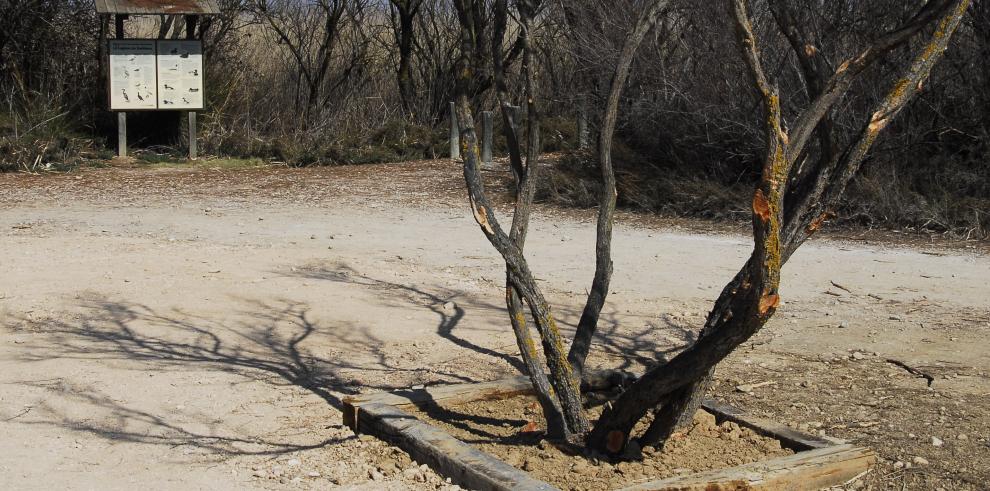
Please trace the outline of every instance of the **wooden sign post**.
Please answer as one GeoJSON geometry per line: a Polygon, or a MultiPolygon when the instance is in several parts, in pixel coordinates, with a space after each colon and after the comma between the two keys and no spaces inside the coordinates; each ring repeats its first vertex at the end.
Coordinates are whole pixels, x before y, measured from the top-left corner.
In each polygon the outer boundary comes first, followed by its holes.
{"type": "Polygon", "coordinates": [[[178,0],[171,2],[149,2],[141,0],[94,0],[97,12],[105,22],[112,14],[115,19],[115,39],[103,40],[105,29],[100,30],[100,44],[107,43],[107,82],[108,104],[110,111],[117,112],[118,156],[127,156],[127,111],[182,111],[187,113],[189,159],[196,159],[198,155],[197,134],[197,112],[205,108],[205,94],[202,38],[204,28],[209,24],[197,22],[200,16],[220,14],[217,0],[178,0]],[[153,15],[164,19],[158,39],[125,39],[124,21],[131,15],[153,15]],[[180,29],[177,20],[184,20],[185,39],[165,39],[170,28],[180,29]]]}

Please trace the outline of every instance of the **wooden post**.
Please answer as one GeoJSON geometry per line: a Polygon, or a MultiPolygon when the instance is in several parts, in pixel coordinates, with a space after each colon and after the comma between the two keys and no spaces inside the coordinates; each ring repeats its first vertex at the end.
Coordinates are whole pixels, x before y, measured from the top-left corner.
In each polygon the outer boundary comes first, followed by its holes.
{"type": "MultiPolygon", "coordinates": [[[[196,111],[188,111],[187,115],[188,121],[188,141],[189,159],[193,160],[197,159],[197,115],[196,111]]],[[[198,18],[198,16],[192,15],[185,15],[185,31],[186,39],[190,40],[194,40],[198,18]]]]}
{"type": "Polygon", "coordinates": [[[486,168],[490,169],[493,168],[493,154],[492,150],[493,142],[493,115],[491,111],[482,111],[482,142],[481,155],[482,165],[486,168]]]}
{"type": "Polygon", "coordinates": [[[99,27],[97,53],[97,63],[98,67],[96,92],[99,106],[104,109],[109,107],[107,83],[108,85],[107,72],[107,41],[109,30],[109,16],[100,14],[99,17],[99,27]]]}
{"type": "Polygon", "coordinates": [[[115,14],[115,37],[118,39],[122,39],[125,37],[124,32],[124,22],[127,18],[127,15],[119,14],[115,14]]]}
{"type": "Polygon", "coordinates": [[[197,159],[197,113],[194,111],[188,111],[188,139],[189,159],[193,160],[197,159]]]}
{"type": "Polygon", "coordinates": [[[185,23],[186,39],[191,40],[195,39],[195,34],[196,28],[198,21],[198,16],[194,15],[185,15],[185,23]]]}
{"type": "MultiPolygon", "coordinates": [[[[127,117],[126,112],[121,111],[117,113],[118,141],[118,157],[127,157],[127,117]]],[[[125,19],[127,19],[127,15],[115,14],[114,18],[115,24],[115,35],[116,39],[123,39],[125,35],[124,26],[125,19]]]]}
{"type": "Polygon", "coordinates": [[[588,118],[587,97],[581,94],[579,104],[579,108],[577,123],[578,150],[582,150],[586,148],[588,144],[588,118]]]}
{"type": "Polygon", "coordinates": [[[512,105],[508,105],[508,111],[510,123],[511,128],[518,134],[519,129],[521,125],[520,116],[521,118],[521,113],[520,106],[512,105]]]}
{"type": "Polygon", "coordinates": [[[118,137],[118,157],[126,157],[127,153],[127,125],[126,112],[122,111],[117,113],[118,137]]]}
{"type": "Polygon", "coordinates": [[[455,103],[450,101],[450,133],[449,137],[450,143],[450,159],[460,159],[459,136],[459,130],[455,110],[455,103]]]}

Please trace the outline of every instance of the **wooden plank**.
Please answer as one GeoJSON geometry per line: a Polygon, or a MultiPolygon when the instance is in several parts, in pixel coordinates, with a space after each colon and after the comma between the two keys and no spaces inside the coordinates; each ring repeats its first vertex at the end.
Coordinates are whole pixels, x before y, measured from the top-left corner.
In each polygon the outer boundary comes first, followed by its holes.
{"type": "Polygon", "coordinates": [[[455,483],[466,488],[487,491],[517,490],[522,491],[551,490],[558,489],[545,482],[532,478],[527,474],[469,445],[391,405],[378,403],[370,403],[361,407],[362,416],[360,420],[361,429],[393,443],[409,453],[414,460],[428,465],[440,474],[450,478],[455,483]]]}
{"type": "Polygon", "coordinates": [[[847,444],[811,450],[780,458],[720,470],[716,470],[671,478],[625,488],[621,491],[674,491],[702,491],[739,490],[786,491],[816,490],[844,483],[867,471],[876,461],[876,455],[868,449],[847,444]]]}
{"type": "Polygon", "coordinates": [[[799,451],[829,447],[846,442],[840,440],[820,437],[808,434],[769,420],[753,416],[740,409],[730,405],[720,403],[710,398],[703,399],[702,407],[709,412],[716,416],[716,420],[727,420],[732,421],[742,426],[751,428],[761,434],[781,441],[784,447],[799,451]]]}
{"type": "Polygon", "coordinates": [[[500,399],[516,395],[529,394],[533,392],[531,382],[527,376],[482,383],[458,384],[428,388],[376,393],[372,394],[346,397],[344,401],[344,424],[355,430],[359,427],[357,419],[358,408],[368,404],[385,404],[399,407],[413,405],[421,406],[435,404],[441,401],[455,404],[484,399],[500,399]]]}
{"type": "MultiPolygon", "coordinates": [[[[353,429],[358,427],[355,408],[370,403],[388,404],[400,407],[411,405],[426,406],[440,403],[457,404],[488,399],[499,399],[520,395],[534,394],[529,376],[518,376],[511,378],[481,383],[470,383],[351,396],[344,399],[344,423],[353,429]]],[[[701,406],[722,421],[727,420],[752,429],[763,435],[780,440],[785,447],[800,451],[837,445],[845,442],[836,439],[819,437],[793,429],[779,423],[753,416],[738,408],[706,398],[701,406]]],[[[635,375],[625,372],[610,370],[588,372],[582,383],[582,392],[605,390],[628,382],[635,375]]]]}
{"type": "MultiPolygon", "coordinates": [[[[511,396],[534,394],[532,384],[528,376],[516,377],[481,383],[470,383],[377,393],[345,397],[343,414],[344,424],[353,429],[358,428],[356,408],[370,403],[387,404],[399,407],[411,405],[422,406],[433,405],[442,401],[448,404],[458,404],[480,400],[503,399],[511,396]]],[[[582,382],[582,391],[595,391],[606,390],[631,380],[632,374],[613,370],[589,371],[582,382]]]]}
{"type": "Polygon", "coordinates": [[[219,3],[215,0],[171,0],[167,2],[150,2],[146,0],[137,1],[133,0],[95,0],[95,8],[98,13],[103,13],[145,15],[178,14],[213,15],[220,13],[219,3]]]}
{"type": "MultiPolygon", "coordinates": [[[[554,489],[551,485],[531,478],[526,474],[426,423],[403,411],[400,407],[431,405],[442,401],[455,404],[484,399],[494,399],[533,393],[529,377],[522,376],[492,382],[465,384],[356,396],[345,398],[344,420],[357,433],[369,433],[396,444],[418,461],[426,463],[443,475],[471,489],[554,489]]],[[[729,468],[682,476],[635,485],[626,490],[811,490],[841,484],[867,471],[876,461],[876,455],[868,449],[847,444],[837,444],[838,440],[813,436],[755,416],[732,406],[706,398],[702,406],[719,419],[732,421],[773,438],[796,450],[804,450],[790,456],[729,468]]],[[[591,372],[582,383],[584,391],[602,391],[627,383],[634,375],[617,371],[591,372]]]]}

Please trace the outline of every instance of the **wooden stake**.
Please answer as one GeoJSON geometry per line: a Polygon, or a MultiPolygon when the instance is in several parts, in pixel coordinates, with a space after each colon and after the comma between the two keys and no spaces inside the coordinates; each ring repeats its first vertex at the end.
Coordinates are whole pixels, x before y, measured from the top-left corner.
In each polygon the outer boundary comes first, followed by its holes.
{"type": "Polygon", "coordinates": [[[521,125],[521,113],[520,106],[514,105],[509,106],[509,113],[512,127],[517,133],[521,125]]]}
{"type": "Polygon", "coordinates": [[[493,115],[491,111],[482,111],[482,142],[481,157],[483,166],[487,168],[493,168],[493,163],[492,147],[493,143],[493,115]]]}
{"type": "Polygon", "coordinates": [[[118,157],[126,157],[127,153],[127,125],[126,112],[121,111],[117,113],[118,133],[118,157]]]}
{"type": "Polygon", "coordinates": [[[459,130],[455,110],[455,103],[450,101],[450,133],[449,137],[450,145],[450,159],[460,159],[459,136],[459,130]]]}
{"type": "Polygon", "coordinates": [[[577,121],[578,150],[582,150],[586,148],[588,144],[588,129],[587,98],[582,95],[579,104],[579,109],[577,121]]]}
{"type": "Polygon", "coordinates": [[[193,160],[197,159],[197,113],[194,111],[188,111],[188,137],[189,159],[193,160]]]}

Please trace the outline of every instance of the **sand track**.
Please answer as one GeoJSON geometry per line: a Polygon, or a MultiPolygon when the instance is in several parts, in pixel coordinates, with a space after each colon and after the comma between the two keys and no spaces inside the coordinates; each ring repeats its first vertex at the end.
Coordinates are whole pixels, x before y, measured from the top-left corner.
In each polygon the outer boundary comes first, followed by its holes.
{"type": "MultiPolygon", "coordinates": [[[[339,399],[346,394],[424,384],[493,379],[516,372],[515,348],[501,306],[503,271],[464,205],[458,167],[445,161],[329,169],[182,170],[100,169],[65,175],[0,175],[0,433],[0,489],[96,488],[129,490],[140,484],[158,489],[355,486],[434,489],[445,486],[434,473],[417,471],[404,455],[378,442],[356,438],[340,424],[339,399]]],[[[864,482],[877,487],[981,489],[990,477],[990,415],[980,402],[990,396],[990,359],[984,349],[990,326],[990,261],[980,249],[916,247],[869,238],[865,241],[821,240],[804,246],[784,269],[782,309],[763,333],[720,368],[718,394],[740,406],[875,447],[886,461],[864,482]],[[890,363],[890,357],[934,375],[933,386],[890,363]],[[737,384],[776,381],[747,394],[734,389],[737,384]],[[930,463],[906,468],[916,456],[930,463]]],[[[614,289],[603,317],[603,338],[593,354],[596,364],[628,367],[670,352],[691,340],[713,298],[747,257],[749,240],[727,228],[622,215],[616,232],[614,289]]],[[[532,264],[564,324],[574,325],[591,275],[594,229],[586,213],[540,207],[529,242],[532,264]]]]}

